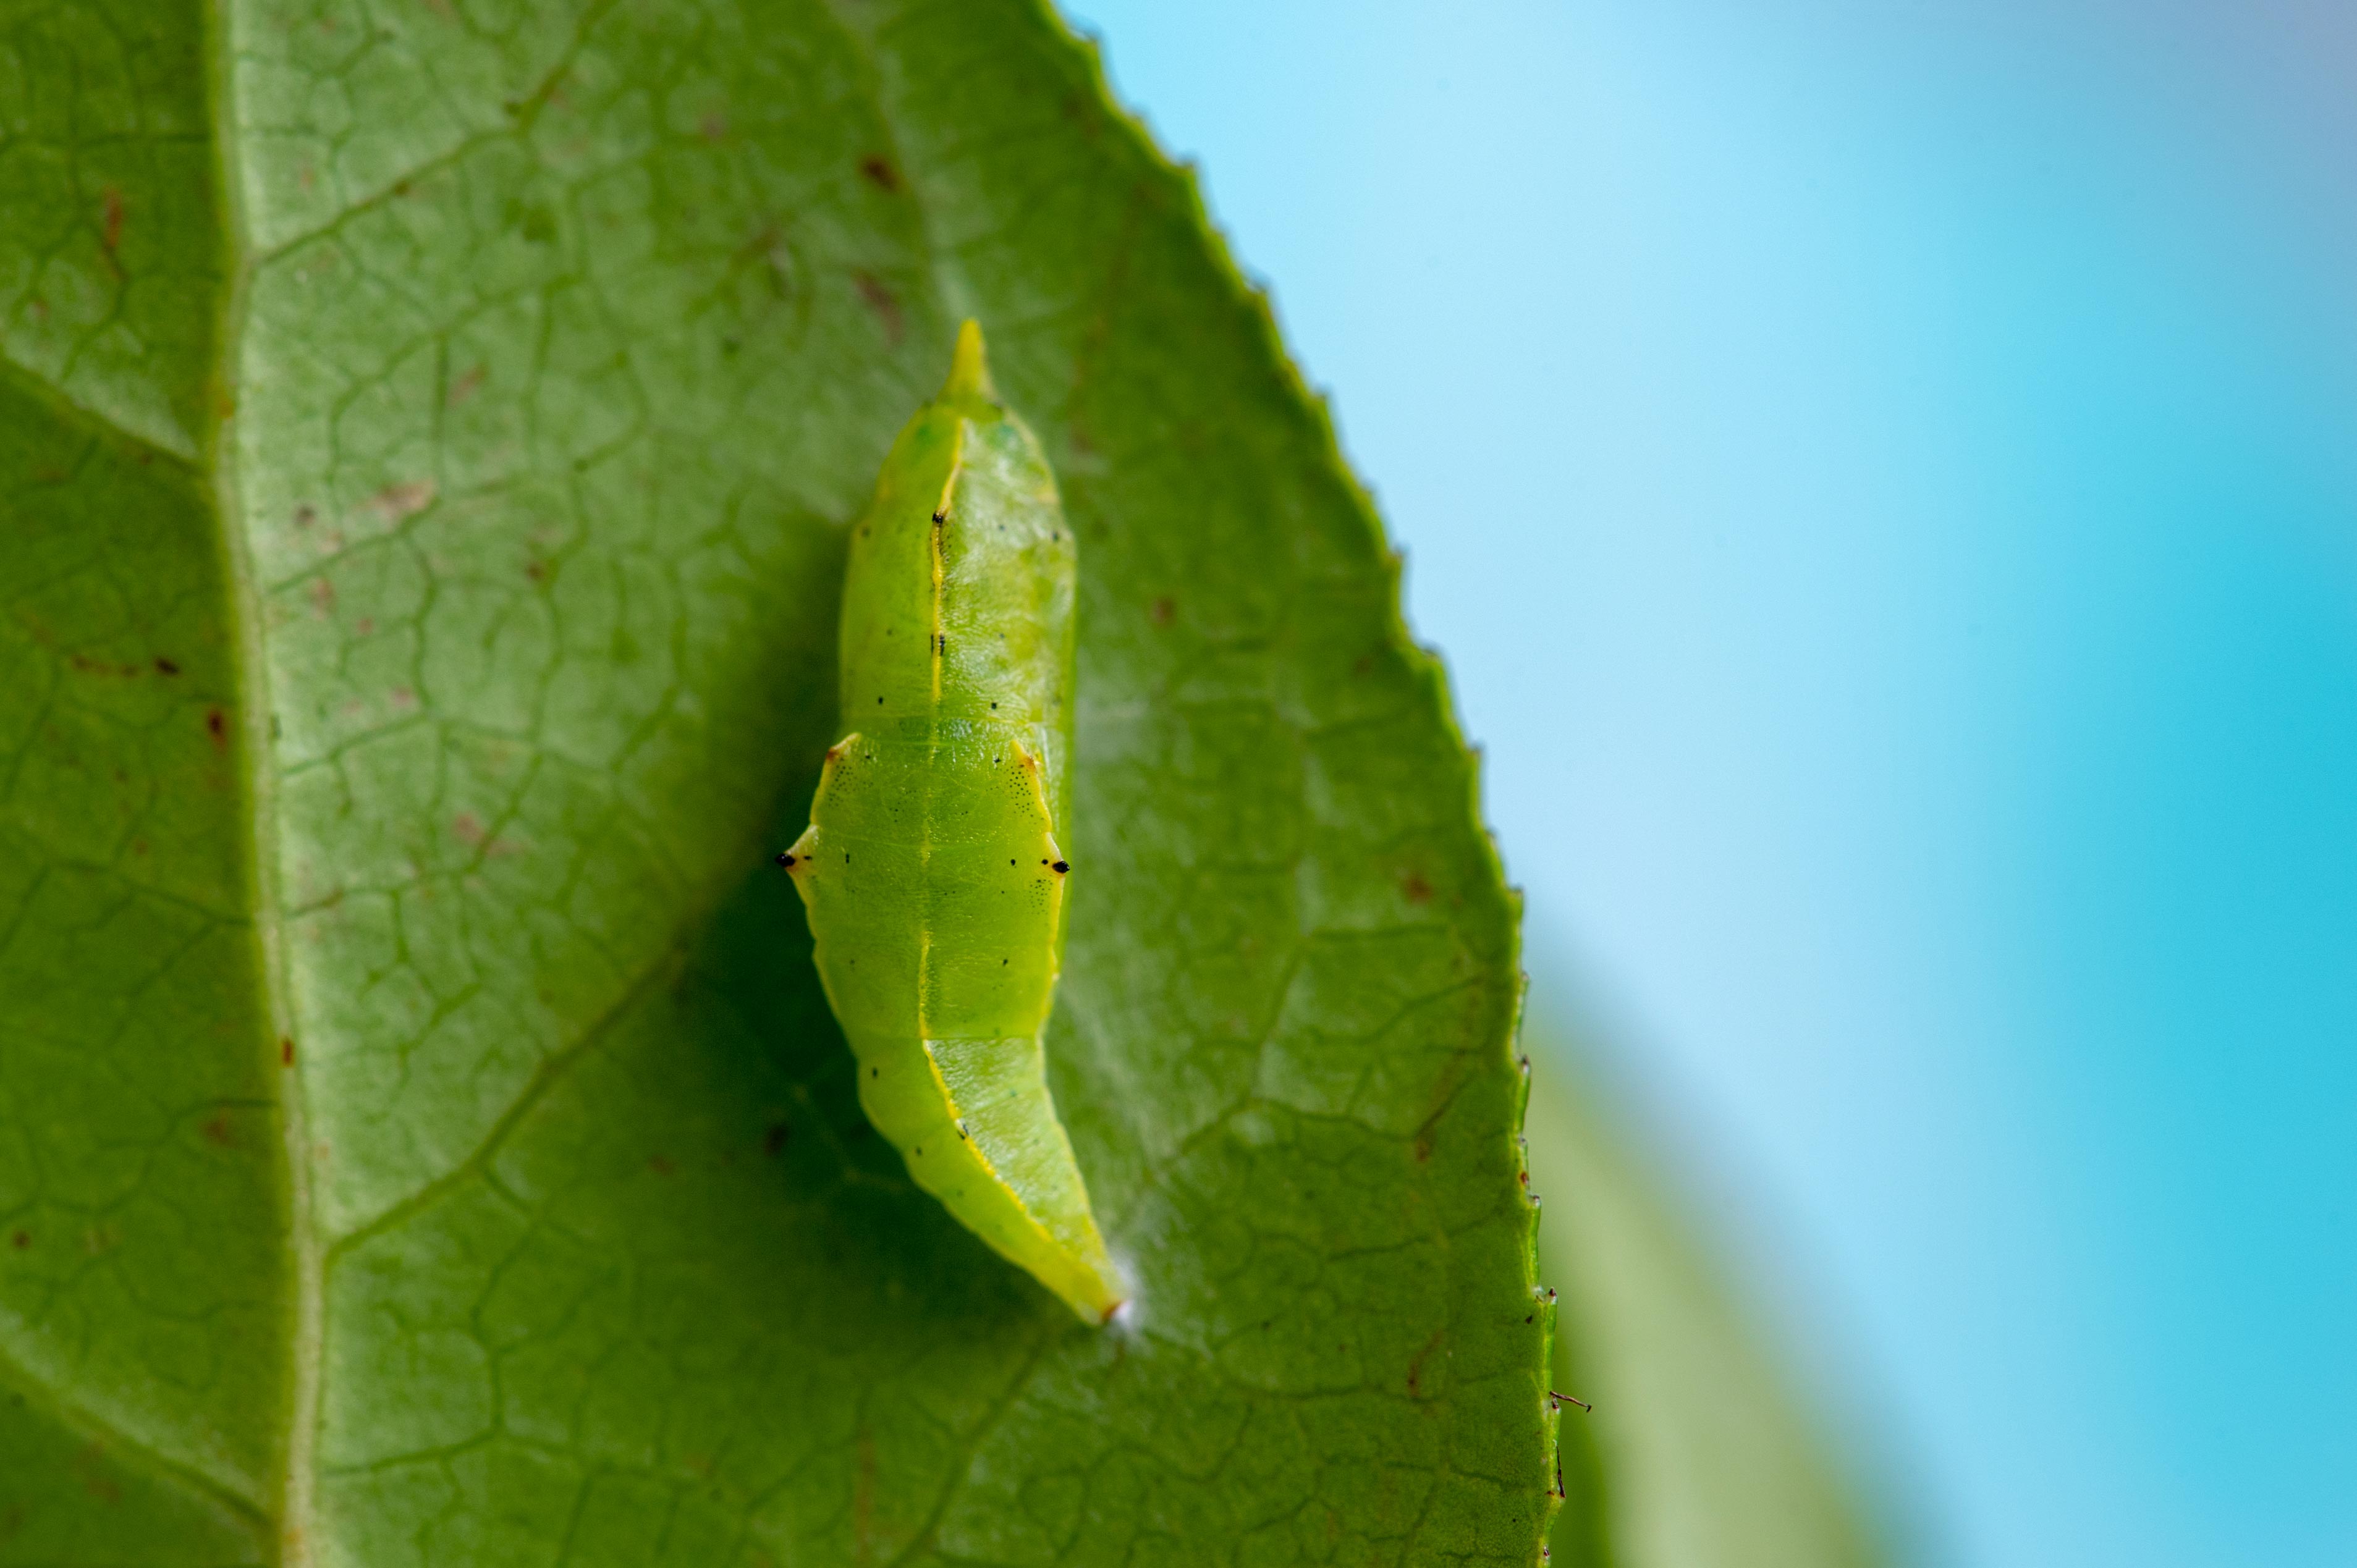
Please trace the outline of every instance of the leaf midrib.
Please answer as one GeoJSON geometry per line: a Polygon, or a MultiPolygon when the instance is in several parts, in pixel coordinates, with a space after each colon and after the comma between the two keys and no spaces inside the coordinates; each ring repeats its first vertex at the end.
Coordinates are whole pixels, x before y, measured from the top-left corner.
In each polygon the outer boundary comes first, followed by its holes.
{"type": "Polygon", "coordinates": [[[282,1447],[274,1492],[259,1511],[278,1524],[279,1563],[285,1568],[306,1568],[313,1561],[310,1511],[324,1335],[324,1267],[313,1215],[305,1085],[285,1043],[295,1039],[285,964],[283,920],[276,875],[276,781],[270,767],[273,721],[258,582],[244,528],[234,452],[235,360],[255,263],[251,260],[234,91],[234,57],[227,0],[209,0],[203,16],[207,117],[213,135],[222,285],[219,297],[199,465],[210,480],[218,552],[234,636],[234,679],[239,719],[237,779],[247,828],[239,857],[257,953],[258,1012],[269,1024],[261,1045],[279,1088],[284,1221],[290,1257],[282,1312],[287,1327],[282,1447]]]}

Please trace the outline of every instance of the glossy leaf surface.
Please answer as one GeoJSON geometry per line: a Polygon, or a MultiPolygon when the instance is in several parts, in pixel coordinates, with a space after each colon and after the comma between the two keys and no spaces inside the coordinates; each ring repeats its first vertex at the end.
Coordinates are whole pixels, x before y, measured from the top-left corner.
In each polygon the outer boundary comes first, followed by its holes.
{"type": "Polygon", "coordinates": [[[1532,1562],[1554,1484],[1530,1210],[1518,1179],[1515,925],[1438,674],[1397,620],[1396,562],[1185,182],[1109,107],[1088,52],[1031,5],[506,0],[0,0],[0,1564],[1532,1562]],[[988,325],[997,381],[1047,443],[1082,549],[1077,883],[1050,1047],[1056,1092],[1108,1240],[1140,1292],[1135,1327],[1098,1334],[940,1212],[861,1116],[791,891],[765,861],[800,829],[835,714],[834,643],[845,529],[964,315],[988,325]]]}

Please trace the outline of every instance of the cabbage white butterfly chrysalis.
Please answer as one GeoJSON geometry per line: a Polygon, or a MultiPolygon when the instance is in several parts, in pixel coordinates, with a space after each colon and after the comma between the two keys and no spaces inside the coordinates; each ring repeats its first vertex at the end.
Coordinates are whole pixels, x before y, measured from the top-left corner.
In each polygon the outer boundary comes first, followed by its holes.
{"type": "Polygon", "coordinates": [[[1048,463],[1034,435],[995,399],[977,325],[961,327],[947,383],[900,431],[851,542],[841,626],[841,705],[848,734],[828,752],[807,831],[779,858],[805,903],[823,987],[857,1058],[860,1100],[871,1122],[902,1152],[913,1178],[994,1249],[1034,1275],[1092,1324],[1106,1321],[1123,1299],[1045,1076],[1044,1036],[1060,961],[1072,758],[1076,553],[1048,463]]]}

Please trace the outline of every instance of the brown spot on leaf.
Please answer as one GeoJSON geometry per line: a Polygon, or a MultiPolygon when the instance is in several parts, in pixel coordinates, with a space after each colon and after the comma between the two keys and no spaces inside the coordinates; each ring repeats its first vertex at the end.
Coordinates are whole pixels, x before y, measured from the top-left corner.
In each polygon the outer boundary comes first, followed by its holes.
{"type": "Polygon", "coordinates": [[[280,1043],[280,1061],[283,1068],[290,1068],[294,1065],[296,1057],[296,1042],[289,1036],[282,1036],[280,1043]]]}
{"type": "Polygon", "coordinates": [[[389,700],[396,709],[405,709],[414,706],[416,703],[415,695],[412,690],[404,686],[396,686],[390,690],[389,700]]]}
{"type": "Polygon", "coordinates": [[[1175,618],[1175,603],[1169,596],[1162,596],[1154,600],[1149,607],[1149,618],[1156,626],[1167,627],[1172,623],[1175,618]]]}
{"type": "Polygon", "coordinates": [[[438,488],[436,479],[427,478],[387,486],[374,494],[367,503],[368,509],[389,522],[398,522],[423,510],[432,504],[436,496],[438,488]]]}
{"type": "Polygon", "coordinates": [[[716,112],[704,115],[698,124],[698,133],[709,141],[717,142],[726,137],[729,126],[725,116],[716,112]]]}
{"type": "Polygon", "coordinates": [[[675,1173],[676,1165],[668,1156],[658,1154],[650,1156],[648,1163],[650,1168],[656,1175],[668,1177],[675,1173]]]}
{"type": "Polygon", "coordinates": [[[228,734],[225,713],[221,707],[215,706],[207,711],[205,722],[208,732],[216,749],[225,753],[228,749],[228,734]]]}
{"type": "Polygon", "coordinates": [[[93,1442],[78,1451],[75,1460],[75,1467],[82,1487],[92,1496],[108,1504],[118,1504],[122,1498],[121,1488],[114,1479],[102,1468],[105,1451],[102,1444],[93,1442]]]}
{"type": "Polygon", "coordinates": [[[1428,903],[1432,898],[1434,890],[1430,883],[1420,871],[1411,871],[1405,879],[1402,886],[1403,894],[1411,904],[1419,906],[1428,903]]]}
{"type": "Polygon", "coordinates": [[[11,1244],[16,1250],[22,1251],[29,1248],[32,1239],[28,1231],[19,1229],[11,1236],[11,1244]]]}
{"type": "Polygon", "coordinates": [[[446,400],[449,406],[458,406],[469,400],[481,386],[487,372],[485,366],[479,364],[462,373],[451,385],[446,400]]]}
{"type": "Polygon", "coordinates": [[[332,616],[337,598],[336,589],[331,580],[323,575],[313,580],[307,593],[317,618],[326,619],[332,616]]]}
{"type": "Polygon", "coordinates": [[[782,1152],[789,1139],[791,1132],[790,1125],[782,1121],[770,1125],[765,1132],[763,1138],[763,1150],[768,1156],[776,1157],[782,1152]]]}
{"type": "Polygon", "coordinates": [[[180,675],[182,668],[175,661],[167,658],[159,656],[153,660],[154,667],[158,673],[168,677],[180,675]]]}
{"type": "Polygon", "coordinates": [[[1101,102],[1092,92],[1074,91],[1066,94],[1060,102],[1060,112],[1092,141],[1101,139],[1104,123],[1101,102]]]}
{"type": "Polygon", "coordinates": [[[118,249],[126,218],[126,208],[124,197],[119,189],[109,186],[102,192],[102,238],[104,248],[111,255],[118,249]]]}
{"type": "Polygon", "coordinates": [[[900,306],[897,298],[884,284],[871,274],[862,271],[855,274],[855,281],[864,301],[878,317],[884,326],[888,344],[897,348],[904,336],[904,323],[900,306]]]}
{"type": "Polygon", "coordinates": [[[200,1132],[206,1141],[221,1147],[230,1147],[232,1143],[231,1130],[227,1112],[218,1112],[200,1125],[200,1132]]]}
{"type": "Polygon", "coordinates": [[[452,825],[452,834],[461,842],[471,845],[480,843],[484,836],[484,830],[478,818],[472,812],[461,812],[454,820],[452,825]]]}
{"type": "Polygon", "coordinates": [[[293,521],[297,528],[307,528],[315,522],[317,515],[317,509],[308,503],[297,505],[293,515],[293,521]]]}
{"type": "Polygon", "coordinates": [[[870,155],[861,160],[859,166],[861,175],[886,193],[897,193],[900,188],[899,177],[888,161],[879,155],[870,155]]]}
{"type": "Polygon", "coordinates": [[[1446,1332],[1445,1326],[1436,1329],[1411,1362],[1406,1376],[1406,1390],[1411,1398],[1420,1398],[1423,1394],[1422,1383],[1428,1361],[1432,1356],[1442,1345],[1446,1332]]]}

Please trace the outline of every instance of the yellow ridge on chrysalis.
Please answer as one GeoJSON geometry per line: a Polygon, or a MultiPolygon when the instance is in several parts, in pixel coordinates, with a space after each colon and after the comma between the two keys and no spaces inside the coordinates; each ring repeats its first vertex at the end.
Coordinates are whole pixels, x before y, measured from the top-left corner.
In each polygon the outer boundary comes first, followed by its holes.
{"type": "Polygon", "coordinates": [[[1091,1323],[1103,1323],[1124,1300],[1048,1083],[1045,1036],[1060,962],[1067,877],[1075,658],[1076,551],[1039,441],[996,398],[976,323],[960,328],[948,381],[898,435],[851,542],[841,629],[841,707],[850,732],[829,751],[805,832],[780,856],[805,903],[820,978],[858,1062],[860,1101],[876,1127],[900,1150],[915,1180],[994,1249],[1025,1269],[1091,1323]]]}

